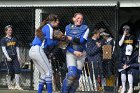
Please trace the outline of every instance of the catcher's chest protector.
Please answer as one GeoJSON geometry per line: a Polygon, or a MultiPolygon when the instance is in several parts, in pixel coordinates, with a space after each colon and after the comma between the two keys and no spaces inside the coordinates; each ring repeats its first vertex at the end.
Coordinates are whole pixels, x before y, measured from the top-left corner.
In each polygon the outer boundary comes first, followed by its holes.
{"type": "Polygon", "coordinates": [[[70,36],[77,38],[79,38],[86,32],[87,28],[87,26],[85,25],[78,26],[72,25],[70,24],[68,27],[67,35],[70,36]]]}

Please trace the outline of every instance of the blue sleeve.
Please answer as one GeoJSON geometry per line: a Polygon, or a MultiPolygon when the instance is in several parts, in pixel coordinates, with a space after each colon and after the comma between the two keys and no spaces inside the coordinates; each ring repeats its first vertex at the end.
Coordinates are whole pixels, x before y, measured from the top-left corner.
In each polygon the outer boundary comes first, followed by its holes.
{"type": "Polygon", "coordinates": [[[69,46],[68,45],[67,49],[69,52],[74,53],[74,49],[69,46]]]}
{"type": "Polygon", "coordinates": [[[58,44],[58,41],[57,40],[49,39],[48,37],[47,41],[47,45],[50,46],[54,46],[58,44]]]}
{"type": "Polygon", "coordinates": [[[82,36],[80,39],[80,44],[82,44],[86,43],[86,38],[85,40],[82,36]]]}
{"type": "Polygon", "coordinates": [[[88,41],[87,44],[87,50],[86,48],[87,55],[92,56],[99,52],[100,52],[101,48],[102,47],[99,47],[94,44],[91,44],[94,42],[88,41]]]}
{"type": "Polygon", "coordinates": [[[52,32],[53,34],[53,29],[51,28],[47,25],[45,25],[42,29],[43,34],[45,39],[49,38],[52,39],[52,34],[53,36],[52,32]]]}
{"type": "Polygon", "coordinates": [[[81,37],[80,40],[80,44],[82,44],[86,42],[88,37],[89,32],[89,28],[87,28],[85,32],[81,37]]]}
{"type": "Polygon", "coordinates": [[[66,34],[66,36],[69,31],[69,26],[68,24],[65,28],[66,34]]]}
{"type": "Polygon", "coordinates": [[[58,44],[58,41],[53,39],[53,28],[47,25],[45,25],[42,29],[42,31],[44,35],[44,39],[46,40],[45,45],[46,46],[54,46],[58,44]]]}

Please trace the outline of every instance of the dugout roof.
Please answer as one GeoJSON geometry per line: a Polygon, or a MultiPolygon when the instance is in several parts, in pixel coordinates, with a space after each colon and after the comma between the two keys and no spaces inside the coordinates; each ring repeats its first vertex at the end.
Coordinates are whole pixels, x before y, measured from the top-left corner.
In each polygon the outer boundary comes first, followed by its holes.
{"type": "Polygon", "coordinates": [[[120,7],[140,7],[140,2],[139,0],[0,0],[0,7],[45,7],[60,6],[104,6],[113,5],[111,6],[117,5],[115,4],[119,1],[120,3],[120,7]]]}

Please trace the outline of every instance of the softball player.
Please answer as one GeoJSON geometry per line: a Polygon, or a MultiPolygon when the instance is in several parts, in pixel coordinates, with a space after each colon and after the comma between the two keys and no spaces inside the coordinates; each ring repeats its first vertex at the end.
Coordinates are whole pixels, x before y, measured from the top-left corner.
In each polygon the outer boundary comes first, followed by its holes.
{"type": "Polygon", "coordinates": [[[29,55],[30,57],[33,61],[35,65],[41,74],[40,79],[38,91],[38,93],[42,93],[43,87],[44,86],[44,82],[46,83],[47,87],[47,89],[48,93],[52,93],[52,69],[47,57],[45,53],[44,52],[43,48],[45,48],[51,46],[57,45],[58,41],[53,39],[53,28],[58,26],[59,22],[58,16],[53,14],[50,14],[47,18],[47,19],[43,21],[42,25],[37,29],[35,38],[34,39],[32,43],[32,46],[29,51],[29,55]]]}
{"type": "Polygon", "coordinates": [[[75,93],[75,92],[79,85],[79,80],[81,72],[82,74],[82,69],[84,65],[85,59],[86,54],[85,49],[86,46],[85,46],[89,31],[88,27],[86,27],[88,26],[83,24],[83,15],[80,13],[75,13],[73,19],[73,23],[75,24],[71,24],[67,25],[65,31],[66,29],[66,35],[68,39],[70,42],[70,43],[67,47],[66,57],[67,63],[68,72],[64,80],[63,81],[62,89],[62,93],[75,93]]]}
{"type": "MultiPolygon", "coordinates": [[[[122,29],[123,29],[124,32],[122,37],[121,38],[119,42],[120,50],[121,51],[120,54],[121,54],[120,59],[121,63],[120,61],[121,68],[125,68],[130,65],[134,63],[133,62],[129,62],[128,59],[128,57],[132,57],[131,55],[133,51],[134,43],[135,39],[133,35],[130,34],[130,30],[131,30],[130,26],[126,25],[124,25],[122,29]]],[[[125,93],[126,89],[126,75],[128,74],[129,89],[127,93],[133,93],[133,72],[132,74],[133,70],[134,69],[128,68],[126,69],[122,71],[121,70],[121,74],[122,88],[121,93],[125,93]]]]}
{"type": "Polygon", "coordinates": [[[20,65],[19,61],[21,60],[20,57],[19,49],[18,44],[18,42],[16,38],[12,36],[13,30],[11,25],[7,25],[9,26],[6,26],[4,30],[5,30],[6,36],[1,39],[1,41],[2,51],[4,55],[5,56],[7,61],[6,62],[8,72],[7,79],[8,89],[15,89],[24,90],[20,87],[19,83],[19,79],[20,75],[19,77],[20,69],[20,65]],[[16,83],[15,88],[12,84],[12,83],[11,79],[14,74],[15,76],[15,85],[16,83]]]}

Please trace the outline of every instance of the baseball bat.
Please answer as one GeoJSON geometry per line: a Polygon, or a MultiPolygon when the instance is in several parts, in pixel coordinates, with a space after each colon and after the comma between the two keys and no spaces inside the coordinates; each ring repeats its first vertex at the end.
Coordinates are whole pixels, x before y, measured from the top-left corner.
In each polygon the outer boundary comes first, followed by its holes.
{"type": "MultiPolygon", "coordinates": [[[[137,52],[128,62],[128,64],[136,57],[138,56],[137,52]]],[[[124,69],[118,69],[119,73],[120,72],[126,69],[127,68],[124,69]]],[[[129,67],[131,66],[126,67],[128,68],[129,67]]]]}
{"type": "Polygon", "coordinates": [[[85,63],[85,68],[87,75],[88,83],[90,91],[91,91],[90,80],[90,73],[89,69],[88,62],[85,63]]]}
{"type": "Polygon", "coordinates": [[[97,91],[97,85],[95,76],[94,69],[93,61],[91,62],[92,66],[93,76],[93,81],[94,85],[93,83],[94,87],[94,90],[97,91]]]}

